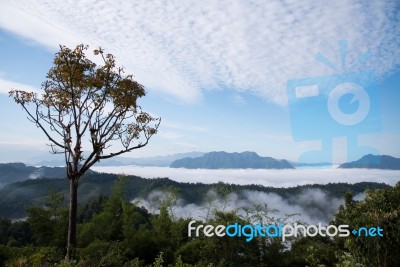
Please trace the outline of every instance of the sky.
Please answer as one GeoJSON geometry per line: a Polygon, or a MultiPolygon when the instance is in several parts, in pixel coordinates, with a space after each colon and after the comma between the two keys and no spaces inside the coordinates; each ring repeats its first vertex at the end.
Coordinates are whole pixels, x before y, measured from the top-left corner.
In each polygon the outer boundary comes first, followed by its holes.
{"type": "Polygon", "coordinates": [[[117,64],[121,66],[146,88],[147,94],[139,103],[145,111],[162,118],[158,134],[152,138],[148,146],[125,155],[129,157],[155,156],[194,151],[226,151],[231,152],[254,151],[260,155],[297,161],[312,162],[331,161],[335,163],[356,159],[365,154],[385,154],[400,158],[400,3],[396,1],[277,1],[121,1],[74,1],[2,0],[0,11],[0,156],[0,162],[20,161],[29,162],[41,157],[51,158],[44,134],[26,119],[26,114],[7,96],[10,89],[33,90],[39,92],[60,44],[72,47],[81,43],[88,44],[92,50],[101,47],[116,56],[117,64]]]}

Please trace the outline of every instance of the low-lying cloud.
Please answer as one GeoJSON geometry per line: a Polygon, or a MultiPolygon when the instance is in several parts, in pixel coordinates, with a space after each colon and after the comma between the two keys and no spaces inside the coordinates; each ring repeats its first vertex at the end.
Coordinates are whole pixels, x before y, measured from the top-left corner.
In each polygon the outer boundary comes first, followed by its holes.
{"type": "Polygon", "coordinates": [[[155,178],[166,177],[178,182],[203,183],[208,184],[220,182],[243,185],[254,184],[276,187],[290,187],[299,185],[314,184],[322,184],[344,182],[348,183],[367,182],[377,182],[384,183],[394,186],[400,179],[400,170],[362,169],[340,169],[336,168],[326,169],[286,169],[282,170],[270,169],[220,169],[216,170],[202,169],[189,169],[179,168],[157,167],[123,166],[96,166],[91,168],[99,172],[135,175],[145,178],[155,178]]]}
{"type": "MultiPolygon", "coordinates": [[[[235,210],[240,214],[244,215],[247,212],[253,213],[257,206],[263,212],[265,216],[264,220],[282,221],[288,215],[292,215],[290,220],[300,220],[308,224],[327,223],[334,218],[333,217],[344,200],[331,196],[319,189],[307,189],[287,199],[275,193],[267,193],[258,191],[246,190],[236,193],[232,193],[224,197],[211,190],[205,196],[201,204],[187,203],[182,199],[177,199],[175,205],[173,205],[171,210],[173,218],[192,218],[198,220],[206,220],[212,217],[214,210],[231,211],[235,210]]],[[[152,213],[159,213],[160,203],[168,197],[168,193],[157,190],[152,192],[145,198],[137,198],[131,201],[139,206],[143,206],[152,213]]]]}
{"type": "MultiPolygon", "coordinates": [[[[343,182],[347,183],[368,182],[377,182],[395,185],[400,179],[400,171],[396,170],[362,169],[295,169],[275,170],[253,169],[222,169],[218,170],[173,168],[163,167],[115,166],[94,167],[93,170],[101,172],[135,175],[145,178],[167,177],[178,182],[203,183],[209,184],[220,182],[243,185],[250,184],[255,184],[274,187],[293,187],[298,185],[315,184],[323,184],[343,182]]],[[[300,220],[310,224],[330,222],[343,200],[332,196],[319,189],[305,189],[301,193],[286,198],[274,193],[267,193],[258,191],[244,190],[238,193],[231,193],[226,197],[222,197],[212,190],[207,193],[201,204],[188,203],[178,197],[172,211],[174,217],[190,217],[203,220],[210,217],[211,211],[216,209],[228,211],[237,210],[242,213],[244,209],[252,209],[257,205],[264,208],[270,216],[277,218],[284,218],[286,214],[299,214],[291,219],[300,220]]],[[[159,213],[160,202],[166,199],[168,193],[153,190],[146,198],[138,198],[131,201],[145,207],[152,213],[159,213]]],[[[353,199],[360,200],[364,199],[364,194],[358,194],[353,199]]]]}

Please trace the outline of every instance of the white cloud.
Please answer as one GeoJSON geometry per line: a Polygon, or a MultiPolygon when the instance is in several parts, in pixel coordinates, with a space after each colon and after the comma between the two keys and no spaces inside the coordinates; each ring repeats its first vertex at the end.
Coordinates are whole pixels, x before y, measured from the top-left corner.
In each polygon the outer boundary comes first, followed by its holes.
{"type": "Polygon", "coordinates": [[[286,105],[286,80],[332,74],[332,70],[315,60],[315,56],[319,51],[340,70],[340,53],[337,40],[348,40],[349,44],[346,66],[351,66],[368,49],[373,56],[357,70],[372,69],[380,76],[389,74],[400,61],[400,30],[398,18],[399,10],[397,1],[331,1],[327,2],[303,1],[260,1],[255,3],[248,1],[170,1],[166,2],[132,1],[54,1],[22,0],[17,2],[3,1],[0,13],[0,26],[54,48],[60,43],[83,42],[102,46],[117,56],[118,60],[146,87],[175,97],[182,101],[193,102],[201,98],[202,91],[221,87],[250,92],[282,105],[286,105]]]}
{"type": "MultiPolygon", "coordinates": [[[[190,217],[197,220],[205,220],[213,215],[214,210],[236,211],[245,216],[244,210],[253,211],[255,206],[262,207],[262,209],[269,218],[264,217],[265,223],[269,223],[268,219],[274,218],[280,221],[287,215],[293,215],[295,220],[300,219],[308,224],[327,223],[333,218],[343,200],[332,196],[319,189],[306,189],[288,198],[284,198],[276,193],[268,193],[251,190],[245,190],[235,193],[230,193],[227,197],[222,197],[212,190],[208,191],[201,204],[186,203],[183,199],[177,199],[175,204],[172,208],[172,215],[176,218],[185,218],[190,217]]],[[[156,190],[149,193],[146,198],[137,198],[131,201],[131,202],[144,207],[152,213],[158,213],[161,202],[167,199],[167,192],[156,190]]],[[[363,195],[359,194],[357,197],[363,195]]]]}
{"type": "Polygon", "coordinates": [[[24,8],[24,3],[14,3],[16,2],[6,0],[2,3],[2,7],[0,11],[0,27],[4,28],[27,38],[38,42],[51,49],[58,48],[59,44],[70,45],[76,45],[80,38],[77,36],[67,28],[62,26],[51,18],[38,14],[35,9],[24,8]]]}
{"type": "Polygon", "coordinates": [[[101,166],[97,166],[91,168],[96,171],[108,173],[120,173],[136,175],[146,178],[166,177],[179,182],[188,182],[215,183],[219,181],[227,183],[239,184],[243,185],[248,184],[257,184],[265,186],[280,187],[289,187],[298,185],[315,184],[326,184],[332,182],[342,182],[353,183],[365,181],[372,182],[381,182],[391,185],[395,185],[400,179],[400,170],[360,169],[285,169],[281,170],[267,169],[220,169],[216,170],[202,169],[189,169],[179,168],[157,167],[119,166],[115,167],[111,166],[105,167],[101,166]]]}
{"type": "Polygon", "coordinates": [[[6,80],[0,78],[0,93],[3,94],[8,94],[9,91],[14,89],[17,90],[30,91],[34,92],[38,92],[37,88],[36,88],[32,86],[15,82],[6,80]]]}

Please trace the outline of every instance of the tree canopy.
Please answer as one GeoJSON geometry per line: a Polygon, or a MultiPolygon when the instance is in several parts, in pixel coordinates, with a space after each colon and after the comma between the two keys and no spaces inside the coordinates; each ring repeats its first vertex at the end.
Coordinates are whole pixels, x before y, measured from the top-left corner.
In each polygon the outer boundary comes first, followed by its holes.
{"type": "Polygon", "coordinates": [[[73,249],[76,245],[76,227],[77,205],[78,201],[77,192],[79,178],[92,166],[98,161],[116,156],[146,146],[153,135],[157,133],[161,118],[155,118],[143,111],[136,101],[145,95],[144,87],[134,80],[132,75],[124,75],[124,68],[116,66],[115,57],[111,54],[105,54],[102,48],[94,50],[94,55],[100,58],[102,65],[98,65],[85,56],[89,47],[81,44],[72,49],[65,46],[60,46],[60,51],[56,53],[52,67],[47,74],[47,78],[42,85],[43,93],[28,92],[19,90],[13,90],[8,93],[28,114],[28,119],[41,129],[49,140],[52,154],[64,154],[67,171],[67,176],[70,181],[70,202],[67,253],[67,258],[71,258],[73,254],[73,249]],[[120,141],[116,149],[114,141],[120,141]]]}
{"type": "Polygon", "coordinates": [[[145,95],[145,90],[143,86],[134,80],[132,75],[124,75],[124,69],[116,66],[115,57],[111,54],[105,54],[103,49],[94,50],[94,54],[101,57],[103,65],[97,65],[85,56],[88,46],[80,44],[74,50],[60,45],[60,51],[56,54],[53,67],[48,72],[46,81],[42,84],[43,94],[18,90],[13,90],[8,93],[28,113],[28,118],[44,132],[49,141],[53,153],[65,153],[69,176],[80,176],[88,169],[99,160],[108,158],[140,148],[146,145],[151,137],[156,134],[161,118],[155,118],[143,111],[136,101],[145,95]],[[118,140],[120,144],[119,149],[111,150],[112,142],[118,140]]]}

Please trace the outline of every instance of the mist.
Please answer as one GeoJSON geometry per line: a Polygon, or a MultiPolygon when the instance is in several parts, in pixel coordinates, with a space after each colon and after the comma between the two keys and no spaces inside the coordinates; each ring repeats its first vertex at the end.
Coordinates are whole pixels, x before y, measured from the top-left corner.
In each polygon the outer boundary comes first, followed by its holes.
{"type": "Polygon", "coordinates": [[[135,175],[145,178],[161,178],[166,177],[178,182],[204,183],[209,184],[219,182],[229,183],[242,185],[251,184],[255,184],[274,187],[291,187],[299,185],[312,184],[322,184],[344,182],[348,183],[367,182],[378,182],[387,184],[393,186],[400,180],[400,170],[362,169],[341,169],[337,168],[323,169],[285,169],[281,170],[273,169],[220,169],[216,170],[202,169],[189,169],[179,168],[157,167],[123,166],[98,166],[91,169],[99,172],[135,175]]]}
{"type": "MultiPolygon", "coordinates": [[[[240,214],[250,213],[254,212],[256,205],[267,216],[266,221],[270,220],[279,221],[291,214],[290,221],[301,221],[308,224],[315,224],[319,223],[326,224],[332,220],[340,205],[343,204],[343,199],[336,198],[319,189],[307,189],[298,194],[286,199],[275,193],[267,193],[258,191],[244,190],[238,193],[232,193],[224,197],[212,190],[208,191],[201,204],[187,203],[182,199],[178,198],[170,211],[173,218],[192,218],[198,220],[206,220],[210,218],[215,210],[228,211],[236,211],[240,214]]],[[[168,192],[164,192],[157,190],[152,192],[145,198],[135,198],[131,202],[144,207],[151,213],[159,213],[160,203],[168,198],[168,192]]],[[[362,196],[357,195],[357,199],[361,200],[362,196]]]]}
{"type": "Polygon", "coordinates": [[[41,170],[40,166],[39,168],[37,168],[34,172],[29,175],[29,179],[36,179],[40,177],[43,177],[44,172],[42,168],[41,170]]]}
{"type": "MultiPolygon", "coordinates": [[[[203,183],[208,184],[220,182],[243,185],[252,184],[274,187],[294,187],[299,185],[336,183],[341,182],[347,183],[368,182],[377,182],[384,183],[394,186],[400,179],[400,170],[362,169],[340,169],[336,168],[324,169],[286,169],[282,170],[270,169],[220,169],[216,170],[200,169],[191,169],[159,167],[120,166],[116,167],[108,166],[106,167],[96,167],[91,169],[99,172],[135,175],[145,178],[156,178],[165,177],[178,182],[203,183]]],[[[212,211],[217,210],[245,212],[245,210],[254,209],[255,205],[262,207],[269,217],[283,218],[287,215],[293,215],[291,220],[300,220],[308,224],[327,223],[331,220],[344,200],[334,197],[319,189],[305,189],[299,194],[284,198],[277,194],[257,191],[244,190],[239,193],[232,193],[226,197],[222,197],[212,190],[207,193],[201,204],[187,203],[182,199],[177,199],[171,211],[174,218],[191,218],[201,220],[209,218],[212,211]]],[[[132,199],[132,202],[144,207],[152,213],[158,213],[161,201],[166,200],[168,192],[153,191],[145,198],[132,199]]],[[[355,201],[364,199],[364,194],[354,196],[355,201]]]]}

